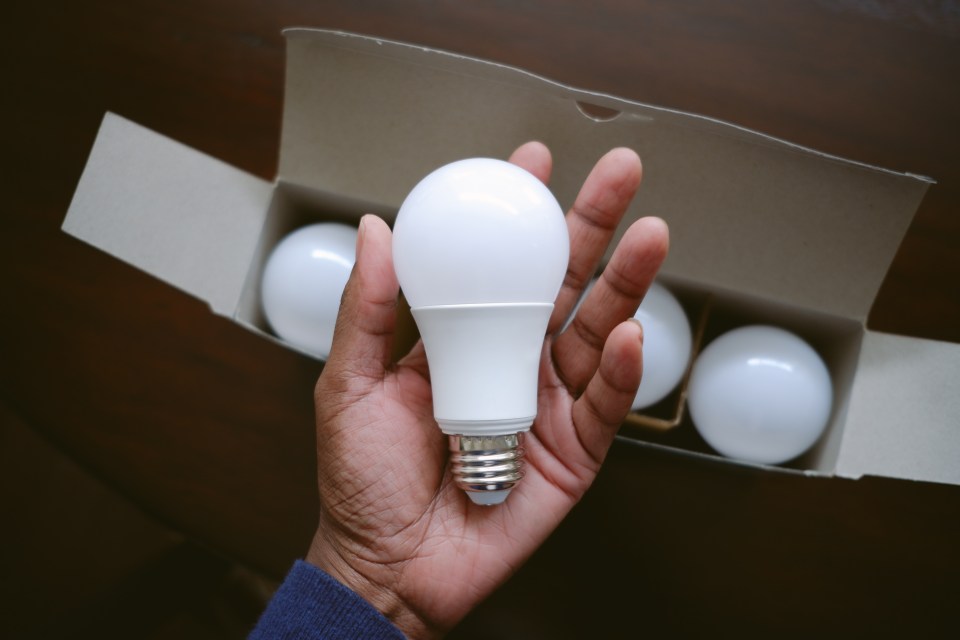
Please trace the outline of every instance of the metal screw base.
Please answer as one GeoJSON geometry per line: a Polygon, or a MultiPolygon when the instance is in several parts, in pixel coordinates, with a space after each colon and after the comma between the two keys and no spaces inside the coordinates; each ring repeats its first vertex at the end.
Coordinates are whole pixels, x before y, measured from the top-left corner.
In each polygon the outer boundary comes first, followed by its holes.
{"type": "MultiPolygon", "coordinates": [[[[468,492],[509,492],[523,476],[523,461],[522,432],[513,434],[476,436],[460,435],[450,435],[449,440],[453,476],[458,487],[468,492]]],[[[474,501],[480,503],[479,496],[470,496],[474,501]]]]}

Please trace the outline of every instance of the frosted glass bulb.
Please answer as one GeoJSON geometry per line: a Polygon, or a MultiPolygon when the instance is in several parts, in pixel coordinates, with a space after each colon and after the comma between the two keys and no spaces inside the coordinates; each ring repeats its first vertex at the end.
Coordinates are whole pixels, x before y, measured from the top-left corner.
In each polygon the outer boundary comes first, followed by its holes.
{"type": "Polygon", "coordinates": [[[728,457],[763,464],[778,464],[795,458],[811,447],[823,432],[830,417],[832,401],[832,385],[827,367],[814,349],[794,334],[775,327],[758,325],[739,328],[722,335],[706,347],[695,362],[688,387],[688,400],[691,417],[697,430],[714,449],[728,457]]]}
{"type": "Polygon", "coordinates": [[[536,417],[539,362],[547,325],[568,265],[569,240],[563,212],[550,191],[535,176],[512,164],[494,159],[476,158],[451,163],[429,174],[410,193],[399,210],[394,228],[393,249],[396,273],[422,337],[430,370],[435,418],[442,432],[450,436],[454,478],[477,504],[501,503],[522,475],[522,433],[528,430],[536,417]]]}
{"type": "Polygon", "coordinates": [[[295,347],[322,359],[329,357],[336,320],[343,291],[354,264],[357,228],[337,223],[318,223],[297,230],[285,237],[272,251],[264,269],[261,287],[262,306],[268,322],[278,336],[295,347]]]}
{"type": "Polygon", "coordinates": [[[662,400],[677,386],[687,368],[692,348],[692,334],[688,319],[681,305],[669,290],[654,281],[649,289],[634,317],[642,323],[644,336],[643,349],[643,374],[641,383],[632,406],[633,410],[646,408],[662,400]]]}

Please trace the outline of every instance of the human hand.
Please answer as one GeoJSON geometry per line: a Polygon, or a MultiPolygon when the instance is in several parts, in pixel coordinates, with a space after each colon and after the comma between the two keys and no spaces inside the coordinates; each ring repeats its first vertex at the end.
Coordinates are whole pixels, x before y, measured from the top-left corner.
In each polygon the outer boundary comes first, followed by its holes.
{"type": "MultiPolygon", "coordinates": [[[[356,265],[344,294],[331,354],[316,387],[318,469],[321,510],[319,527],[306,558],[364,597],[411,638],[439,637],[514,573],[555,528],[591,485],[641,382],[642,329],[631,319],[668,250],[667,226],[657,218],[644,218],[631,225],[570,326],[558,334],[594,272],[641,180],[640,159],[629,149],[614,149],[597,162],[567,217],[571,246],[570,264],[550,321],[541,357],[537,419],[525,439],[525,476],[502,506],[476,506],[454,483],[447,467],[447,438],[434,422],[427,360],[421,342],[396,364],[390,362],[399,288],[393,268],[390,230],[381,219],[365,215],[360,224],[356,265]]],[[[548,150],[541,143],[527,143],[509,158],[547,183],[553,164],[548,150]]]]}

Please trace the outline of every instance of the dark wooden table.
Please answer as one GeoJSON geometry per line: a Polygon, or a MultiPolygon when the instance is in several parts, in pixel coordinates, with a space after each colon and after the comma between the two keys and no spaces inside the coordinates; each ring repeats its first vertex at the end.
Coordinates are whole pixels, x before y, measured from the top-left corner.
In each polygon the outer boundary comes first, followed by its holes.
{"type": "MultiPolygon", "coordinates": [[[[754,0],[730,2],[529,1],[506,3],[368,1],[342,2],[199,0],[192,2],[22,2],[5,10],[3,53],[4,248],[0,260],[5,305],[0,321],[2,400],[18,417],[164,522],[218,552],[277,575],[305,550],[316,516],[311,391],[320,367],[210,314],[204,305],[58,231],[104,112],[110,110],[267,179],[276,171],[284,63],[283,27],[301,25],[343,29],[428,45],[515,65],[571,85],[711,116],[858,161],[931,176],[938,181],[928,194],[889,272],[869,321],[873,329],[960,342],[960,22],[955,3],[754,0]]],[[[690,631],[899,633],[956,629],[960,620],[960,487],[870,479],[853,482],[741,471],[617,445],[594,490],[526,568],[457,630],[460,637],[576,638],[645,635],[652,630],[690,631]]]]}

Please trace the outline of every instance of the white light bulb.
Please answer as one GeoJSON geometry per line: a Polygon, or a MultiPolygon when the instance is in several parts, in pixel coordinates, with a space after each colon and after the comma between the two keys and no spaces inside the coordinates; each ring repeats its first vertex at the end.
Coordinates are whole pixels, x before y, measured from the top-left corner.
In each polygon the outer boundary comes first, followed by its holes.
{"type": "Polygon", "coordinates": [[[778,464],[795,458],[811,447],[822,434],[830,417],[833,393],[829,371],[816,351],[796,335],[775,327],[757,325],[739,328],[722,335],[706,347],[695,362],[688,388],[688,401],[692,420],[700,434],[715,450],[728,457],[763,464],[778,464]]]}
{"type": "Polygon", "coordinates": [[[548,188],[529,172],[501,160],[479,158],[454,162],[431,173],[412,190],[399,209],[394,229],[393,250],[397,276],[423,339],[430,371],[435,419],[444,433],[450,436],[455,481],[478,504],[500,504],[522,475],[521,434],[529,429],[536,417],[539,363],[546,328],[569,261],[569,240],[563,212],[548,188]]]}
{"type": "Polygon", "coordinates": [[[640,321],[643,327],[643,374],[641,383],[632,406],[633,410],[643,409],[659,402],[677,386],[687,368],[692,348],[692,336],[689,321],[681,305],[669,290],[655,281],[650,287],[634,317],[640,321]]]}
{"type": "Polygon", "coordinates": [[[268,323],[280,338],[298,348],[323,359],[329,356],[336,320],[343,291],[354,264],[357,228],[337,223],[319,223],[304,227],[286,236],[272,251],[264,269],[261,286],[261,301],[268,323]]]}

